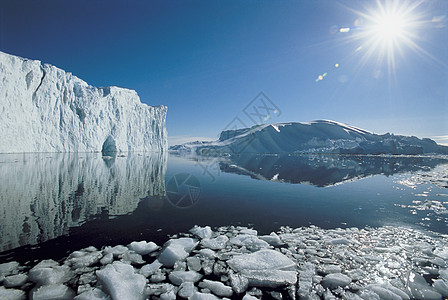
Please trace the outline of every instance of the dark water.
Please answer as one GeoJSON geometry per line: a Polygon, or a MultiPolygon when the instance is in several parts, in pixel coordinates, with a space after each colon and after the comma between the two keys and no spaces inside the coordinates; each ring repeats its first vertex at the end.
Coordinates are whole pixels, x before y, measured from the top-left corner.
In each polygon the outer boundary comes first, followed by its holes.
{"type": "Polygon", "coordinates": [[[150,154],[135,154],[105,160],[98,154],[30,154],[0,155],[0,262],[14,259],[23,262],[46,258],[60,259],[72,251],[91,245],[98,247],[105,245],[126,244],[134,240],[151,240],[160,244],[166,240],[168,235],[186,231],[196,224],[213,226],[230,225],[253,226],[263,233],[269,233],[284,225],[295,227],[313,224],[325,228],[394,225],[422,228],[448,234],[448,159],[438,157],[393,157],[318,155],[296,156],[240,156],[233,158],[185,158],[172,155],[154,153],[150,154]]]}

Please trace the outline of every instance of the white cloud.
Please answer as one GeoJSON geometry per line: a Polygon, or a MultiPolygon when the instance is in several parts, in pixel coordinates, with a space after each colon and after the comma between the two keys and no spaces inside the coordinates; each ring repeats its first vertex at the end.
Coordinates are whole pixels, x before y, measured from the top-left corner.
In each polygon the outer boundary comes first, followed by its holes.
{"type": "Polygon", "coordinates": [[[438,143],[438,144],[448,146],[448,135],[444,135],[440,136],[432,136],[431,139],[432,139],[438,143]]]}

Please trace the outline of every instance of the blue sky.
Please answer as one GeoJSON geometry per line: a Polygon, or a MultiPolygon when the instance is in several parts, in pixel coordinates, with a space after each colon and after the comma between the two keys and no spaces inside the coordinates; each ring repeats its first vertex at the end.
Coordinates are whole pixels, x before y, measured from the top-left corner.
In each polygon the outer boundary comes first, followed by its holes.
{"type": "MultiPolygon", "coordinates": [[[[383,51],[368,45],[369,35],[357,38],[363,19],[358,13],[372,13],[378,5],[376,1],[333,1],[327,0],[271,1],[256,0],[232,1],[205,0],[201,1],[108,1],[89,0],[71,1],[41,1],[1,0],[0,5],[0,51],[43,61],[71,72],[94,86],[116,85],[136,90],[144,103],[151,105],[168,105],[167,128],[172,143],[188,137],[214,137],[236,117],[248,126],[254,125],[242,110],[262,91],[282,112],[271,116],[270,122],[309,121],[317,119],[329,119],[346,123],[379,133],[392,133],[436,138],[438,142],[448,143],[448,2],[443,0],[427,0],[413,11],[416,22],[412,28],[407,28],[420,51],[398,39],[392,71],[383,51]],[[315,78],[326,73],[320,81],[315,78]]],[[[417,1],[398,1],[398,5],[408,5],[417,1]]]]}

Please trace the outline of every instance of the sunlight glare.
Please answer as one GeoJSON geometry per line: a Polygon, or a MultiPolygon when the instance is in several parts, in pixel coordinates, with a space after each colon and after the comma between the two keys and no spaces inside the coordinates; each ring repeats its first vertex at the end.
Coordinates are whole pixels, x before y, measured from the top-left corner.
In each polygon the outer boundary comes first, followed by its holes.
{"type": "Polygon", "coordinates": [[[385,41],[389,41],[398,38],[403,35],[403,34],[406,29],[406,25],[405,21],[401,15],[397,14],[390,14],[379,17],[376,21],[373,28],[376,34],[378,39],[385,41]]]}
{"type": "Polygon", "coordinates": [[[390,74],[395,72],[397,54],[403,57],[405,48],[408,48],[417,52],[424,52],[417,43],[418,31],[422,23],[422,15],[418,12],[421,1],[392,0],[386,1],[376,0],[377,7],[368,7],[364,12],[355,11],[359,17],[355,22],[356,32],[351,38],[362,43],[355,51],[363,54],[362,63],[365,63],[375,56],[378,65],[385,61],[390,74]]]}

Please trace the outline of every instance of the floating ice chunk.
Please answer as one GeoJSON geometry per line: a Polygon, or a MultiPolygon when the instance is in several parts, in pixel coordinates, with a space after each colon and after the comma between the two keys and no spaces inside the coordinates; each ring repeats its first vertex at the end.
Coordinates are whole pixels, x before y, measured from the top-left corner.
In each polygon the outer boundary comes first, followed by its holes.
{"type": "MultiPolygon", "coordinates": [[[[380,297],[380,299],[394,300],[398,300],[407,299],[405,298],[403,298],[390,290],[383,287],[379,285],[373,284],[375,285],[370,285],[365,288],[372,291],[380,297]]],[[[409,300],[409,296],[407,296],[407,298],[409,300]]]]}
{"type": "Polygon", "coordinates": [[[240,232],[241,234],[245,234],[257,236],[258,234],[257,230],[245,228],[241,229],[240,232]]]}
{"type": "Polygon", "coordinates": [[[309,262],[305,262],[300,268],[298,281],[299,281],[298,287],[299,286],[298,292],[297,292],[299,297],[301,297],[306,298],[310,293],[312,289],[313,276],[315,275],[315,265],[309,262]]]}
{"type": "Polygon", "coordinates": [[[106,265],[112,263],[114,259],[114,257],[112,253],[109,253],[105,255],[104,254],[103,258],[101,258],[100,262],[102,265],[106,265]]]}
{"type": "Polygon", "coordinates": [[[200,258],[196,256],[192,256],[187,258],[187,265],[189,269],[190,270],[198,272],[200,271],[202,267],[200,258]]]}
{"type": "Polygon", "coordinates": [[[105,249],[103,250],[106,255],[110,253],[112,253],[114,257],[117,257],[123,254],[130,249],[122,245],[118,245],[114,247],[105,247],[105,249]]]}
{"type": "Polygon", "coordinates": [[[215,260],[209,259],[204,259],[204,261],[202,263],[202,270],[204,271],[205,275],[209,275],[213,273],[213,265],[215,264],[215,260]]]}
{"type": "Polygon", "coordinates": [[[252,251],[256,251],[265,248],[269,248],[269,244],[265,241],[260,239],[257,237],[253,235],[243,234],[244,235],[239,235],[230,239],[230,243],[239,246],[245,246],[248,250],[252,251]]]}
{"type": "Polygon", "coordinates": [[[220,250],[225,248],[229,239],[228,237],[224,235],[221,235],[213,239],[206,238],[202,239],[201,244],[204,248],[207,248],[215,250],[220,250]]]}
{"type": "Polygon", "coordinates": [[[154,274],[159,270],[162,265],[158,260],[155,260],[153,263],[145,265],[140,269],[139,273],[146,277],[148,277],[154,274]]]}
{"type": "Polygon", "coordinates": [[[178,239],[174,239],[170,240],[165,244],[165,248],[160,254],[158,260],[165,266],[169,267],[173,267],[176,261],[182,261],[186,259],[191,251],[199,244],[195,239],[189,238],[180,238],[178,239]]]}
{"type": "Polygon", "coordinates": [[[439,272],[439,277],[443,279],[448,282],[448,269],[440,269],[439,272]]]}
{"type": "Polygon", "coordinates": [[[134,252],[134,251],[131,250],[126,252],[122,255],[122,260],[123,262],[127,262],[134,265],[140,265],[145,263],[145,262],[140,254],[134,252]]]}
{"type": "Polygon", "coordinates": [[[188,238],[183,237],[185,238],[172,239],[168,241],[165,245],[166,246],[181,246],[185,251],[189,253],[194,249],[195,249],[198,244],[198,242],[196,239],[188,238]]]}
{"type": "Polygon", "coordinates": [[[127,247],[131,250],[132,250],[138,254],[142,255],[146,255],[159,249],[159,246],[158,246],[153,242],[139,241],[141,242],[133,242],[127,247]]]}
{"type": "Polygon", "coordinates": [[[448,247],[437,247],[433,252],[434,255],[439,257],[445,260],[448,260],[448,247]]]}
{"type": "Polygon", "coordinates": [[[190,230],[191,233],[197,236],[202,239],[207,238],[211,238],[211,237],[213,233],[210,226],[200,227],[196,225],[191,229],[190,230]]]}
{"type": "Polygon", "coordinates": [[[1,264],[0,265],[0,277],[9,275],[10,274],[11,274],[18,269],[19,265],[19,263],[15,261],[10,262],[1,264]]]}
{"type": "Polygon", "coordinates": [[[447,297],[448,297],[448,286],[447,282],[441,279],[438,279],[434,281],[433,285],[437,292],[439,292],[442,296],[447,297]]]}
{"type": "Polygon", "coordinates": [[[97,288],[93,288],[83,292],[74,298],[74,300],[108,300],[111,298],[101,290],[97,288]]]}
{"type": "Polygon", "coordinates": [[[326,275],[326,274],[337,273],[341,273],[342,270],[341,267],[340,267],[336,265],[324,265],[319,268],[319,270],[320,272],[326,275]]]}
{"type": "Polygon", "coordinates": [[[181,261],[187,258],[189,255],[181,245],[173,245],[166,247],[160,254],[158,258],[158,259],[164,266],[169,267],[173,267],[174,265],[177,261],[181,261]]]}
{"type": "Polygon", "coordinates": [[[189,299],[190,300],[216,300],[221,299],[212,294],[206,293],[195,292],[189,299]]]}
{"type": "Polygon", "coordinates": [[[166,292],[160,295],[160,299],[163,300],[174,300],[176,299],[176,295],[174,291],[172,290],[167,292],[166,292]]]}
{"type": "Polygon", "coordinates": [[[277,251],[268,249],[264,249],[253,253],[236,256],[228,261],[227,262],[235,271],[240,272],[246,270],[296,270],[296,264],[290,259],[283,254],[277,251]]]}
{"type": "Polygon", "coordinates": [[[346,238],[336,238],[331,240],[330,239],[327,243],[329,244],[336,245],[346,245],[350,244],[350,241],[346,238]]]}
{"type": "Polygon", "coordinates": [[[44,260],[31,269],[28,274],[30,280],[40,285],[60,284],[69,281],[73,277],[73,273],[70,268],[66,265],[60,266],[55,262],[51,260],[44,260]]]}
{"type": "Polygon", "coordinates": [[[210,249],[202,249],[199,251],[199,255],[200,255],[206,258],[215,258],[216,256],[216,252],[210,249]]]}
{"type": "Polygon", "coordinates": [[[293,271],[275,270],[246,270],[241,272],[242,275],[247,278],[249,282],[249,286],[262,287],[274,288],[296,284],[297,280],[297,272],[293,271]]]}
{"type": "Polygon", "coordinates": [[[179,286],[184,282],[195,282],[199,281],[202,277],[202,275],[197,272],[193,271],[173,271],[169,274],[169,278],[172,283],[178,286],[179,286]]]}
{"type": "Polygon", "coordinates": [[[48,285],[44,285],[36,288],[31,291],[31,299],[36,300],[67,300],[71,299],[75,296],[75,292],[65,285],[61,284],[52,284],[48,285]]]}
{"type": "Polygon", "coordinates": [[[12,275],[5,277],[5,279],[3,283],[3,285],[7,288],[19,287],[26,283],[27,279],[28,281],[28,276],[25,274],[15,274],[17,275],[12,275]]]}
{"type": "Polygon", "coordinates": [[[67,261],[72,267],[74,269],[91,266],[92,265],[98,263],[98,262],[102,257],[101,251],[93,252],[75,251],[68,257],[67,261]]]}
{"type": "Polygon", "coordinates": [[[153,283],[149,283],[147,287],[146,294],[149,296],[154,295],[158,296],[165,293],[172,291],[173,291],[177,292],[177,288],[174,286],[170,284],[166,283],[157,284],[153,283]]]}
{"type": "Polygon", "coordinates": [[[26,298],[25,292],[21,290],[15,289],[6,289],[5,287],[1,286],[0,287],[0,299],[15,300],[25,300],[26,298]]]}
{"type": "Polygon", "coordinates": [[[425,279],[420,275],[416,273],[412,272],[408,272],[406,279],[406,288],[411,297],[417,299],[421,299],[428,300],[426,299],[434,300],[438,300],[442,299],[442,295],[433,287],[428,285],[425,279]]]}
{"type": "Polygon", "coordinates": [[[150,277],[150,281],[154,283],[158,283],[166,280],[166,275],[160,270],[157,271],[157,272],[150,277]]]}
{"type": "Polygon", "coordinates": [[[273,232],[269,235],[260,236],[259,239],[263,240],[270,244],[271,246],[278,247],[284,245],[284,244],[281,240],[279,236],[274,232],[273,232]]]}
{"type": "Polygon", "coordinates": [[[97,278],[104,288],[106,292],[110,295],[113,300],[133,300],[144,299],[144,290],[146,282],[144,275],[136,274],[133,266],[117,261],[104,267],[103,269],[96,271],[97,278]]]}
{"type": "Polygon", "coordinates": [[[323,279],[322,282],[323,287],[327,288],[334,289],[338,287],[344,287],[350,284],[352,280],[348,276],[341,273],[334,273],[326,275],[323,279]]]}
{"type": "Polygon", "coordinates": [[[251,295],[247,293],[246,293],[242,299],[243,300],[258,300],[258,298],[255,298],[257,297],[251,295]]]}
{"type": "Polygon", "coordinates": [[[180,286],[178,292],[178,296],[182,298],[188,298],[192,296],[196,291],[196,289],[193,282],[183,282],[180,286]]]}
{"type": "Polygon", "coordinates": [[[199,287],[208,289],[214,294],[221,297],[231,297],[233,294],[232,288],[223,284],[222,282],[208,280],[204,279],[203,281],[199,283],[199,287]]]}
{"type": "Polygon", "coordinates": [[[231,273],[229,276],[230,281],[232,288],[235,293],[240,294],[246,291],[248,287],[249,283],[248,279],[242,275],[231,273]]]}

